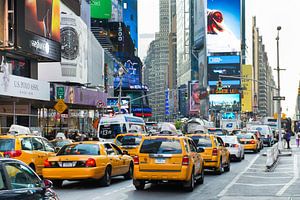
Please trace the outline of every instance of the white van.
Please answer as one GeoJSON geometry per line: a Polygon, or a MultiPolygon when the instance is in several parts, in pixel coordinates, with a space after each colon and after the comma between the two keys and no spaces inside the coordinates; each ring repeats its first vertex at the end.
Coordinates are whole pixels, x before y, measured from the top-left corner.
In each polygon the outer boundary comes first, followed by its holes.
{"type": "Polygon", "coordinates": [[[144,121],[143,118],[133,116],[132,114],[120,114],[110,117],[102,117],[98,126],[98,135],[96,135],[100,138],[111,139],[115,138],[118,134],[128,133],[133,131],[142,133],[146,133],[146,129],[145,128],[146,126],[144,121]]]}
{"type": "MultiPolygon", "coordinates": [[[[269,145],[267,146],[272,146],[270,145],[274,144],[274,135],[271,127],[267,125],[252,125],[251,127],[250,125],[250,130],[257,130],[261,132],[259,133],[261,133],[263,137],[262,140],[263,138],[263,143],[269,145]]],[[[249,128],[246,129],[249,130],[249,128]]]]}

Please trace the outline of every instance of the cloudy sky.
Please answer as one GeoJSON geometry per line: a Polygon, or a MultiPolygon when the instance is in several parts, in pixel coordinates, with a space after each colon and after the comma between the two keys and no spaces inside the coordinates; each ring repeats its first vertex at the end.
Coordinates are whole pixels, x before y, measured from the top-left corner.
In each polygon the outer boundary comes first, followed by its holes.
{"type": "MultiPolygon", "coordinates": [[[[285,71],[281,71],[281,95],[286,97],[286,101],[282,101],[282,110],[290,116],[294,115],[297,95],[297,90],[300,78],[300,65],[297,59],[299,56],[300,58],[298,45],[300,45],[299,28],[298,22],[300,6],[300,0],[290,0],[286,1],[278,0],[246,0],[246,32],[247,54],[247,64],[252,64],[252,47],[251,43],[252,37],[251,33],[252,21],[252,16],[256,16],[257,20],[257,27],[259,27],[260,34],[262,35],[269,61],[270,66],[274,69],[277,65],[276,54],[276,46],[277,26],[281,26],[283,28],[280,32],[280,67],[286,69],[285,71]]],[[[149,43],[154,39],[154,33],[159,31],[159,0],[138,0],[139,14],[139,56],[143,59],[146,55],[149,43]]],[[[275,70],[273,74],[277,83],[277,73],[275,70]]]]}

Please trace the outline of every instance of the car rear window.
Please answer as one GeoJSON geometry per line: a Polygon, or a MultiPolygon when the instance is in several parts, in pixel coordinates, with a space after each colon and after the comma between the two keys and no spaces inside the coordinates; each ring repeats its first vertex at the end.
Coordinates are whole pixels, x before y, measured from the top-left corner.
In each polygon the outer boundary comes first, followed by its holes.
{"type": "Polygon", "coordinates": [[[254,135],[250,134],[238,134],[237,137],[239,139],[253,139],[252,135],[253,136],[254,135]]]}
{"type": "Polygon", "coordinates": [[[140,153],[162,154],[180,154],[182,153],[182,149],[180,143],[181,142],[177,139],[158,138],[154,139],[145,139],[142,144],[140,151],[140,153]]]}
{"type": "Polygon", "coordinates": [[[15,149],[15,139],[0,139],[0,150],[1,152],[10,151],[15,149]]]}
{"type": "Polygon", "coordinates": [[[126,136],[121,136],[117,137],[116,142],[117,145],[124,146],[134,146],[139,145],[142,139],[142,136],[132,135],[124,135],[126,136]]]}
{"type": "Polygon", "coordinates": [[[225,134],[221,131],[223,130],[213,129],[208,129],[208,133],[209,133],[217,135],[223,135],[225,134]]]}
{"type": "Polygon", "coordinates": [[[56,147],[63,147],[65,145],[73,143],[72,142],[68,140],[64,140],[60,141],[50,142],[56,147]]]}
{"type": "Polygon", "coordinates": [[[63,147],[62,148],[58,153],[57,155],[100,155],[99,145],[95,144],[73,144],[71,145],[67,145],[63,147]]]}
{"type": "Polygon", "coordinates": [[[194,142],[195,143],[197,147],[212,147],[212,143],[210,137],[200,136],[193,136],[191,137],[194,142]]]}

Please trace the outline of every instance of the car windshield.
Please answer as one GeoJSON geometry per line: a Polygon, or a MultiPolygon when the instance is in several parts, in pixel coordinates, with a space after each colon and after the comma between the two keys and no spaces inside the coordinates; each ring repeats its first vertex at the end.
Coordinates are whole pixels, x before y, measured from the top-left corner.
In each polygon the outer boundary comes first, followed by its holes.
{"type": "Polygon", "coordinates": [[[238,134],[237,137],[239,139],[253,139],[252,135],[253,136],[254,135],[250,134],[238,134]]]}
{"type": "Polygon", "coordinates": [[[15,140],[13,139],[0,139],[0,150],[1,152],[10,151],[15,149],[15,140]]]}
{"type": "Polygon", "coordinates": [[[198,147],[212,147],[212,143],[210,137],[202,136],[193,136],[191,137],[194,142],[197,146],[198,147]]]}
{"type": "Polygon", "coordinates": [[[158,138],[156,139],[146,139],[142,144],[140,151],[140,153],[163,154],[181,154],[182,152],[180,141],[177,139],[158,138]]]}
{"type": "Polygon", "coordinates": [[[142,139],[142,136],[134,135],[124,135],[126,136],[121,136],[117,137],[116,142],[117,145],[124,146],[135,146],[139,145],[142,139]]]}
{"type": "Polygon", "coordinates": [[[99,145],[95,144],[70,144],[72,145],[67,145],[63,147],[62,148],[58,153],[57,155],[100,155],[99,145]]]}

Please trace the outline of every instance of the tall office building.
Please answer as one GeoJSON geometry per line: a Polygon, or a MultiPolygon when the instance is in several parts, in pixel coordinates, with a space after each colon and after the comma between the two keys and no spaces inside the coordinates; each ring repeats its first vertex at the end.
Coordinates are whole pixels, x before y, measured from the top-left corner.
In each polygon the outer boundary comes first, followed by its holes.
{"type": "Polygon", "coordinates": [[[272,74],[272,70],[269,64],[267,54],[265,50],[265,45],[263,44],[263,40],[262,36],[260,36],[258,27],[256,27],[256,17],[253,17],[253,22],[252,26],[253,38],[253,79],[258,81],[253,81],[254,101],[254,110],[253,108],[254,114],[262,117],[265,116],[272,116],[274,112],[273,98],[274,94],[275,83],[274,78],[272,74]]]}

